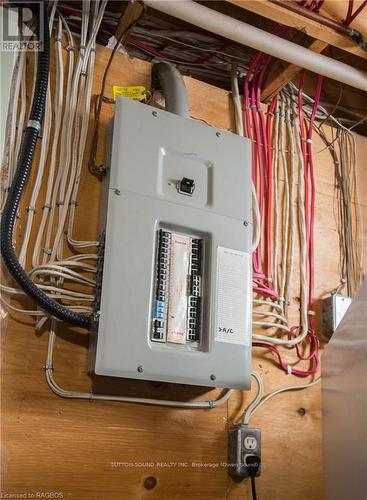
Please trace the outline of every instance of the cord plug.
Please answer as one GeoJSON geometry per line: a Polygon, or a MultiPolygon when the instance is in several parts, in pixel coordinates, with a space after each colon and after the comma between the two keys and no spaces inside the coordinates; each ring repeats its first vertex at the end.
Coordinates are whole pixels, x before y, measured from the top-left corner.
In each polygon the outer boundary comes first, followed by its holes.
{"type": "Polygon", "coordinates": [[[256,455],[252,454],[246,454],[244,458],[245,467],[246,467],[248,474],[251,477],[256,477],[259,473],[261,461],[260,457],[256,455]]]}

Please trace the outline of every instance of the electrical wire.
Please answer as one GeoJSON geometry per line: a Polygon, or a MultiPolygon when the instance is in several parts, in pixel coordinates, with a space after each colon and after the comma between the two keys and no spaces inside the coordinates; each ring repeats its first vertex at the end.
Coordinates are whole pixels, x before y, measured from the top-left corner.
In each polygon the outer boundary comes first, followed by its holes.
{"type": "MultiPolygon", "coordinates": [[[[63,204],[56,200],[68,198],[65,196],[66,178],[70,179],[69,191],[76,200],[79,183],[78,166],[72,168],[70,177],[70,157],[75,164],[78,152],[81,158],[86,138],[82,127],[76,123],[73,131],[73,117],[78,106],[82,109],[80,116],[85,110],[82,100],[90,101],[90,95],[81,93],[77,100],[73,97],[83,86],[83,65],[93,76],[93,66],[88,63],[93,60],[95,37],[98,30],[98,23],[102,20],[105,3],[95,2],[83,2],[83,32],[80,43],[82,45],[76,67],[74,61],[74,43],[66,21],[59,14],[56,20],[55,48],[56,60],[56,87],[54,104],[55,108],[56,128],[62,129],[62,135],[55,133],[53,137],[50,170],[47,180],[46,198],[42,206],[42,219],[38,231],[32,258],[32,269],[29,276],[48,297],[69,305],[73,311],[86,312],[91,313],[90,303],[94,301],[94,293],[75,292],[64,287],[76,283],[86,286],[86,292],[94,285],[94,279],[86,277],[85,273],[95,273],[95,267],[83,262],[98,257],[94,254],[81,254],[63,257],[61,242],[54,242],[50,250],[51,238],[54,234],[54,216],[59,208],[59,226],[65,226],[66,217],[63,211],[63,204]],[[61,25],[65,28],[68,43],[65,47],[68,57],[67,89],[65,99],[63,99],[64,78],[63,61],[61,52],[62,46],[61,25]],[[69,135],[70,129],[74,134],[74,152],[71,153],[69,135]],[[56,162],[56,152],[61,143],[60,164],[56,162]],[[64,127],[61,127],[62,108],[65,101],[64,127]],[[79,267],[83,274],[72,272],[73,267],[79,267]],[[58,257],[58,260],[51,259],[53,250],[58,257]],[[45,249],[42,249],[42,243],[46,233],[45,249]],[[75,301],[85,303],[85,305],[72,305],[75,301]],[[91,32],[87,41],[87,31],[89,25],[91,32]],[[43,266],[39,266],[41,251],[43,266]],[[58,172],[55,183],[55,172],[58,172]]],[[[67,235],[69,243],[78,246],[97,242],[78,242],[70,236],[74,220],[72,208],[66,201],[66,212],[70,214],[67,235]]],[[[45,175],[39,171],[31,196],[33,205],[39,197],[39,184],[45,175]]],[[[24,266],[30,231],[26,231],[22,244],[22,255],[24,266]]],[[[8,295],[24,294],[21,290],[1,285],[0,289],[8,295]]],[[[44,127],[42,139],[41,150],[48,151],[50,144],[44,127]]],[[[50,22],[50,31],[52,28],[52,17],[56,11],[57,2],[53,2],[50,22]]],[[[34,210],[27,210],[27,224],[33,214],[34,210]]],[[[45,315],[41,321],[47,318],[47,312],[40,310],[45,315]]]]}
{"type": "Polygon", "coordinates": [[[92,400],[113,401],[117,402],[141,404],[178,408],[201,409],[209,409],[216,408],[227,402],[233,391],[231,390],[225,390],[223,395],[219,398],[215,400],[201,401],[184,401],[162,400],[150,398],[146,398],[98,394],[91,392],[68,391],[61,388],[56,382],[53,375],[54,369],[54,353],[56,338],[56,321],[52,320],[51,325],[46,362],[45,367],[45,374],[47,382],[51,390],[57,395],[64,398],[92,400]]]}
{"type": "Polygon", "coordinates": [[[251,475],[250,477],[251,485],[252,498],[253,500],[257,500],[256,484],[256,480],[255,476],[251,475]]]}
{"type": "MultiPolygon", "coordinates": [[[[232,97],[234,106],[235,114],[236,134],[243,136],[244,134],[244,129],[238,84],[237,71],[235,65],[232,69],[232,76],[231,80],[232,86],[232,97]]],[[[254,183],[252,181],[252,201],[253,223],[252,251],[256,251],[260,241],[261,233],[261,229],[260,214],[256,190],[254,183]]]]}
{"type": "Polygon", "coordinates": [[[93,135],[91,145],[89,160],[89,169],[91,173],[99,175],[103,173],[104,171],[103,167],[98,167],[96,163],[96,157],[98,141],[99,123],[103,100],[105,86],[109,70],[113,61],[115,55],[120,45],[125,43],[127,37],[134,27],[143,16],[146,9],[143,9],[137,19],[133,20],[119,37],[112,51],[104,72],[101,84],[100,92],[98,98],[97,110],[95,116],[95,123],[93,135]]]}
{"type": "MultiPolygon", "coordinates": [[[[29,121],[24,134],[22,149],[18,162],[17,170],[8,195],[2,216],[1,225],[1,251],[4,262],[11,275],[29,296],[33,298],[41,307],[60,319],[82,326],[89,326],[90,321],[87,316],[79,315],[51,299],[29,279],[16,256],[13,246],[13,232],[18,208],[23,190],[27,182],[31,167],[36,144],[44,111],[48,85],[49,57],[49,29],[45,29],[44,34],[44,50],[38,55],[37,78],[29,121]]],[[[48,27],[48,19],[46,9],[44,9],[43,19],[44,25],[48,27]]]]}
{"type": "Polygon", "coordinates": [[[264,404],[268,401],[276,396],[285,392],[298,390],[302,390],[313,386],[317,384],[321,381],[321,377],[319,377],[315,380],[304,384],[292,385],[285,387],[279,389],[268,394],[264,396],[264,385],[260,375],[253,373],[253,377],[257,383],[257,392],[255,397],[251,404],[247,407],[243,415],[241,420],[243,424],[248,425],[251,418],[256,411],[264,404]]]}

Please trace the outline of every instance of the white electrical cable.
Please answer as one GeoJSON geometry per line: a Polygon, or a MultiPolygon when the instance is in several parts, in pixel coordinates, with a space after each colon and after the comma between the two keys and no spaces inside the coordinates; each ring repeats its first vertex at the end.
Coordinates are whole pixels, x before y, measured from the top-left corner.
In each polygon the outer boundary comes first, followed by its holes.
{"type": "MultiPolygon", "coordinates": [[[[232,97],[234,108],[235,114],[236,134],[243,136],[244,132],[243,116],[238,85],[238,80],[235,68],[232,71],[232,76],[231,80],[232,84],[232,97]]],[[[261,227],[260,214],[258,200],[255,186],[252,181],[252,203],[253,225],[252,248],[253,253],[257,248],[259,244],[261,235],[261,227]]]]}
{"type": "MultiPolygon", "coordinates": [[[[81,86],[84,91],[85,80],[82,75],[85,65],[85,58],[89,58],[90,54],[94,47],[96,36],[103,17],[103,13],[108,1],[103,0],[95,23],[93,27],[92,34],[85,48],[85,53],[80,53],[77,62],[73,77],[70,108],[70,113],[68,119],[70,123],[67,128],[65,138],[67,147],[66,151],[66,155],[63,162],[61,179],[59,191],[59,222],[57,231],[55,236],[50,259],[55,261],[56,255],[59,259],[62,251],[63,242],[62,239],[64,227],[68,213],[69,205],[76,178],[77,168],[77,156],[73,154],[72,141],[73,128],[70,124],[74,124],[77,130],[79,126],[79,118],[76,114],[78,107],[80,97],[78,91],[81,76],[82,82],[81,86]],[[69,179],[67,179],[67,173],[69,173],[69,179]]],[[[74,134],[74,147],[78,145],[75,139],[77,134],[74,134]]]]}
{"type": "MultiPolygon", "coordinates": [[[[48,285],[38,284],[39,287],[46,292],[46,294],[56,300],[60,299],[61,300],[74,301],[81,302],[79,301],[94,302],[94,295],[74,291],[63,288],[59,288],[55,286],[48,285]],[[48,292],[52,293],[51,296],[48,292]]],[[[25,292],[21,289],[17,289],[4,285],[0,285],[0,290],[5,293],[11,295],[21,295],[26,296],[25,292]]]]}
{"type": "MultiPolygon", "coordinates": [[[[49,89],[42,136],[40,165],[33,188],[20,254],[21,261],[25,266],[35,208],[38,202],[44,171],[45,161],[51,148],[51,160],[47,180],[47,187],[42,216],[33,251],[30,275],[45,292],[58,301],[91,303],[94,299],[94,293],[77,292],[65,288],[70,282],[94,288],[95,282],[94,277],[88,278],[86,273],[96,273],[96,267],[86,262],[97,258],[96,254],[63,255],[63,243],[55,241],[54,214],[58,213],[58,223],[56,227],[56,234],[63,234],[66,220],[68,220],[67,236],[70,244],[83,247],[85,242],[76,241],[71,237],[72,232],[76,203],[69,207],[70,193],[72,194],[72,200],[76,200],[88,126],[95,51],[95,37],[102,20],[106,2],[83,2],[82,29],[81,45],[76,66],[74,64],[74,45],[70,31],[64,19],[59,15],[56,21],[55,48],[56,69],[55,94],[53,105],[55,120],[52,143],[50,141],[51,121],[51,97],[49,89]],[[62,52],[62,25],[65,29],[68,42],[67,85],[65,100],[63,92],[64,84],[64,68],[62,52]],[[39,265],[43,243],[45,247],[42,258],[43,265],[39,265]],[[56,158],[58,154],[62,161],[56,166],[56,158]],[[56,251],[57,259],[53,258],[52,251],[56,251]],[[65,199],[66,203],[58,203],[61,199],[65,199]],[[72,132],[73,142],[69,141],[72,132]],[[91,25],[91,34],[87,34],[91,25]],[[64,161],[68,157],[72,161],[64,161]]],[[[21,291],[10,287],[0,286],[1,291],[10,295],[24,295],[21,291]]],[[[49,24],[51,30],[57,2],[53,2],[49,24]]],[[[69,304],[73,308],[77,307],[91,312],[90,306],[69,304]]],[[[21,311],[8,303],[10,310],[21,311]]],[[[23,74],[19,71],[17,77],[19,83],[23,74]]],[[[44,314],[41,310],[34,315],[44,314]]],[[[94,245],[98,242],[86,242],[94,245]]],[[[22,84],[18,83],[17,88],[22,84]]]]}
{"type": "Polygon", "coordinates": [[[35,267],[38,265],[40,260],[41,246],[45,228],[49,212],[52,208],[51,203],[52,190],[54,182],[55,174],[57,150],[58,149],[61,127],[63,112],[63,86],[58,83],[64,81],[64,74],[62,54],[62,21],[60,17],[58,20],[57,31],[55,39],[56,79],[56,90],[54,94],[54,108],[55,124],[54,126],[50,161],[49,166],[45,199],[42,208],[42,216],[37,235],[33,251],[32,262],[32,266],[35,267]]]}
{"type": "Polygon", "coordinates": [[[96,394],[92,392],[88,392],[70,391],[62,389],[55,381],[53,376],[54,366],[54,359],[53,359],[56,337],[56,322],[54,319],[51,324],[45,371],[46,379],[49,386],[54,393],[61,397],[66,398],[92,400],[96,400],[111,401],[127,403],[144,404],[177,408],[202,409],[208,409],[215,408],[225,403],[229,398],[233,391],[231,390],[225,390],[224,394],[219,398],[215,400],[203,401],[182,401],[162,400],[150,398],[145,398],[122,396],[118,396],[102,394],[96,394]]]}
{"type": "MultiPolygon", "coordinates": [[[[68,43],[67,49],[68,55],[68,70],[66,92],[62,126],[60,141],[60,160],[57,165],[57,172],[53,187],[49,211],[47,215],[48,218],[42,262],[44,263],[48,260],[53,260],[51,257],[51,242],[54,220],[57,211],[59,211],[60,205],[64,203],[59,196],[59,188],[63,174],[68,172],[66,163],[71,154],[67,152],[68,150],[67,137],[68,129],[72,129],[73,122],[71,117],[72,89],[75,69],[74,56],[75,49],[74,42],[67,24],[64,20],[62,16],[60,16],[65,29],[68,43]]],[[[63,85],[60,71],[59,78],[56,82],[57,90],[63,85]]],[[[62,57],[60,63],[62,66],[62,57]]]]}
{"type": "MultiPolygon", "coordinates": [[[[253,334],[253,339],[258,340],[265,340],[270,343],[274,343],[282,345],[294,345],[300,342],[299,341],[293,342],[299,338],[297,336],[292,343],[289,341],[279,338],[274,338],[258,334],[253,334]]],[[[278,323],[269,322],[263,321],[252,321],[252,326],[259,326],[265,328],[275,328],[283,331],[289,334],[290,330],[288,326],[278,323]]]]}
{"type": "Polygon", "coordinates": [[[288,321],[286,317],[284,315],[266,311],[262,310],[254,310],[253,313],[253,315],[270,317],[274,317],[274,318],[284,322],[286,322],[288,321]]]}
{"type": "MultiPolygon", "coordinates": [[[[17,130],[18,120],[18,115],[19,97],[21,94],[21,108],[25,107],[24,98],[24,88],[26,61],[26,52],[20,51],[17,56],[13,71],[12,80],[11,93],[8,108],[8,115],[7,119],[6,132],[1,169],[2,173],[1,187],[2,193],[1,210],[3,210],[6,200],[8,191],[12,181],[15,170],[17,157],[17,152],[19,152],[20,144],[23,133],[22,129],[17,130]]],[[[24,118],[25,108],[20,111],[20,119],[24,122],[24,118]]],[[[22,126],[21,121],[18,126],[22,126]]]]}
{"type": "Polygon", "coordinates": [[[274,308],[282,312],[283,311],[283,307],[280,305],[272,301],[268,300],[257,299],[253,299],[253,304],[259,305],[263,305],[268,306],[272,308],[274,308]]]}
{"type": "Polygon", "coordinates": [[[269,394],[264,397],[259,398],[259,394],[263,391],[263,385],[261,389],[259,385],[258,393],[256,398],[246,410],[244,413],[242,420],[242,423],[248,425],[250,419],[257,410],[265,403],[274,397],[282,393],[290,391],[300,390],[304,389],[309,388],[317,384],[321,381],[321,376],[315,380],[305,384],[301,384],[288,386],[277,390],[269,394]]]}
{"type": "Polygon", "coordinates": [[[281,255],[281,261],[278,269],[279,273],[279,294],[285,304],[287,299],[285,294],[286,282],[288,273],[286,264],[288,252],[289,238],[289,215],[292,208],[290,205],[290,199],[288,175],[288,161],[285,153],[286,145],[286,139],[285,135],[286,131],[286,104],[281,95],[280,97],[280,115],[281,119],[280,138],[280,149],[281,153],[280,157],[284,182],[283,183],[283,198],[282,202],[283,206],[283,210],[281,238],[280,241],[283,243],[280,245],[281,255]]]}
{"type": "Polygon", "coordinates": [[[27,315],[36,316],[40,316],[44,317],[45,315],[44,311],[38,310],[31,310],[21,309],[14,306],[5,300],[3,296],[1,294],[0,297],[0,302],[8,309],[15,312],[27,315]]]}
{"type": "Polygon", "coordinates": [[[23,239],[19,255],[19,261],[24,269],[26,266],[26,257],[30,239],[35,211],[36,202],[42,185],[43,177],[47,159],[48,149],[52,123],[51,102],[51,95],[50,86],[48,86],[43,124],[41,149],[40,158],[38,162],[37,174],[35,179],[32,193],[27,211],[27,218],[23,235],[23,239]]]}
{"type": "Polygon", "coordinates": [[[293,124],[295,132],[296,146],[298,162],[298,181],[297,200],[298,212],[299,244],[300,248],[299,251],[300,289],[300,308],[301,314],[300,319],[300,323],[302,331],[301,337],[305,338],[307,336],[308,328],[308,289],[309,285],[307,273],[307,247],[306,226],[305,203],[305,191],[304,168],[304,162],[301,141],[301,135],[298,111],[296,105],[295,99],[292,100],[293,118],[293,124]]]}
{"type": "MultiPolygon", "coordinates": [[[[280,226],[279,219],[280,221],[279,206],[279,189],[278,185],[279,181],[280,143],[279,144],[280,132],[280,103],[278,100],[274,112],[274,128],[273,139],[274,149],[272,175],[273,188],[274,192],[272,209],[274,214],[273,221],[273,240],[276,244],[274,246],[274,252],[272,262],[273,266],[272,273],[274,291],[279,294],[278,272],[279,256],[278,244],[275,242],[281,241],[279,236],[280,226]]],[[[283,303],[281,309],[283,312],[283,303]]]]}
{"type": "MultiPolygon", "coordinates": [[[[23,315],[34,316],[39,316],[48,321],[49,317],[44,311],[39,309],[37,310],[31,310],[21,309],[14,306],[5,300],[3,296],[0,295],[0,300],[6,308],[10,310],[18,313],[23,315]]],[[[68,307],[75,312],[84,312],[91,313],[93,308],[83,306],[71,305],[68,307]]],[[[56,297],[53,293],[52,297],[53,299],[56,297]]],[[[35,328],[37,331],[37,326],[35,328]]]]}
{"type": "Polygon", "coordinates": [[[245,411],[241,422],[247,425],[252,412],[253,411],[254,411],[258,404],[260,404],[264,394],[264,384],[261,376],[256,372],[252,372],[252,376],[255,380],[257,384],[257,392],[255,397],[251,404],[249,405],[245,411]]]}
{"type": "MultiPolygon", "coordinates": [[[[283,95],[277,104],[275,112],[275,146],[273,176],[274,194],[273,208],[275,212],[274,221],[274,241],[283,241],[281,248],[281,262],[278,266],[278,245],[275,245],[274,266],[274,280],[275,290],[279,292],[281,299],[280,304],[270,301],[253,301],[254,305],[270,305],[278,309],[281,314],[267,313],[262,310],[254,309],[254,315],[267,316],[283,322],[257,321],[252,321],[252,326],[268,329],[274,329],[288,334],[291,330],[285,312],[288,301],[289,289],[292,273],[294,257],[294,241],[293,237],[294,229],[292,204],[294,187],[294,136],[295,132],[291,126],[291,110],[290,103],[283,95]],[[279,165],[282,165],[284,184],[283,202],[279,201],[281,193],[279,186],[279,165]],[[286,138],[292,155],[288,172],[288,162],[285,152],[287,148],[286,138]],[[283,204],[283,225],[279,224],[279,208],[283,204]]],[[[272,344],[292,347],[302,342],[307,337],[307,330],[306,326],[297,337],[290,339],[253,333],[252,340],[259,340],[272,344]]],[[[236,129],[237,133],[243,131],[243,116],[240,104],[237,75],[232,71],[232,91],[235,114],[236,129]]],[[[261,234],[261,223],[255,187],[252,183],[254,224],[253,249],[256,249],[259,243],[261,234]]],[[[304,282],[305,266],[301,275],[305,294],[308,289],[304,282]]],[[[307,300],[303,305],[303,312],[307,322],[307,300]]]]}
{"type": "Polygon", "coordinates": [[[286,124],[288,137],[289,161],[289,172],[288,176],[289,188],[289,217],[288,228],[289,232],[288,239],[288,251],[286,257],[286,277],[283,298],[284,296],[285,305],[287,305],[289,301],[290,289],[290,284],[292,281],[294,262],[294,237],[295,231],[293,202],[294,200],[295,176],[295,145],[294,130],[292,126],[294,119],[291,106],[290,99],[283,95],[286,106],[286,124]]]}

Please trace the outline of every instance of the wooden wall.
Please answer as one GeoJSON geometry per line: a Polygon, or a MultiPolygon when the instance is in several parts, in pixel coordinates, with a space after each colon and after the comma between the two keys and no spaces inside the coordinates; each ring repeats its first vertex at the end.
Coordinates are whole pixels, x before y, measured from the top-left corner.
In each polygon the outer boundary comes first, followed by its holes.
{"type": "MultiPolygon", "coordinates": [[[[251,401],[253,393],[236,393],[227,405],[211,410],[182,410],[103,402],[64,400],[52,394],[46,383],[43,368],[47,349],[48,331],[35,335],[32,320],[10,314],[4,321],[2,332],[2,493],[62,492],[64,498],[79,500],[156,499],[237,499],[250,498],[249,482],[236,483],[230,479],[221,463],[226,461],[227,428],[240,414],[240,410],[251,401]]],[[[252,425],[262,428],[263,448],[262,476],[257,480],[259,500],[320,500],[322,496],[322,447],[320,401],[320,387],[316,386],[306,391],[281,395],[264,406],[253,419],[252,425]]],[[[319,298],[338,284],[338,240],[334,215],[333,169],[327,150],[316,155],[317,183],[316,240],[316,291],[319,298]]],[[[64,325],[60,330],[55,357],[55,378],[62,387],[69,389],[89,390],[91,381],[86,374],[87,338],[85,333],[64,325]]],[[[192,116],[220,127],[233,130],[234,122],[230,95],[225,91],[186,77],[192,116]]],[[[96,237],[100,184],[85,168],[82,176],[76,230],[77,239],[92,239],[96,237]]],[[[205,394],[194,389],[166,384],[123,381],[117,384],[103,378],[94,388],[99,391],[184,399],[205,394]]],[[[150,85],[150,64],[117,54],[109,75],[105,95],[111,96],[112,85],[150,85]]],[[[253,368],[263,375],[267,391],[300,381],[284,374],[274,365],[270,356],[254,351],[253,368]]],[[[110,51],[98,47],[94,95],[99,93],[100,80],[110,51]]],[[[103,108],[101,134],[113,113],[113,105],[105,104],[103,108]]],[[[360,137],[357,142],[360,160],[367,155],[367,139],[360,137]]],[[[366,164],[360,166],[359,173],[366,202],[366,164]]],[[[17,242],[21,239],[25,213],[23,208],[17,231],[17,242]]],[[[323,149],[321,142],[315,137],[315,152],[323,149]]],[[[294,300],[298,293],[296,286],[292,292],[294,300]]]]}

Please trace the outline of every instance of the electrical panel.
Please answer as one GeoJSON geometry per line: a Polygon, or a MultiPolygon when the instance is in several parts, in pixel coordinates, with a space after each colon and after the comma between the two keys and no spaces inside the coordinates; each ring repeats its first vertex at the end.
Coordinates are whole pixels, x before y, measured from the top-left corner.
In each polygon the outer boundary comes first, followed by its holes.
{"type": "Polygon", "coordinates": [[[123,98],[117,98],[115,116],[108,133],[107,174],[104,181],[104,197],[101,213],[101,239],[97,278],[97,296],[95,304],[96,330],[91,342],[91,370],[100,375],[218,387],[246,388],[250,386],[251,360],[251,291],[252,214],[251,195],[251,141],[234,134],[123,98]]]}

